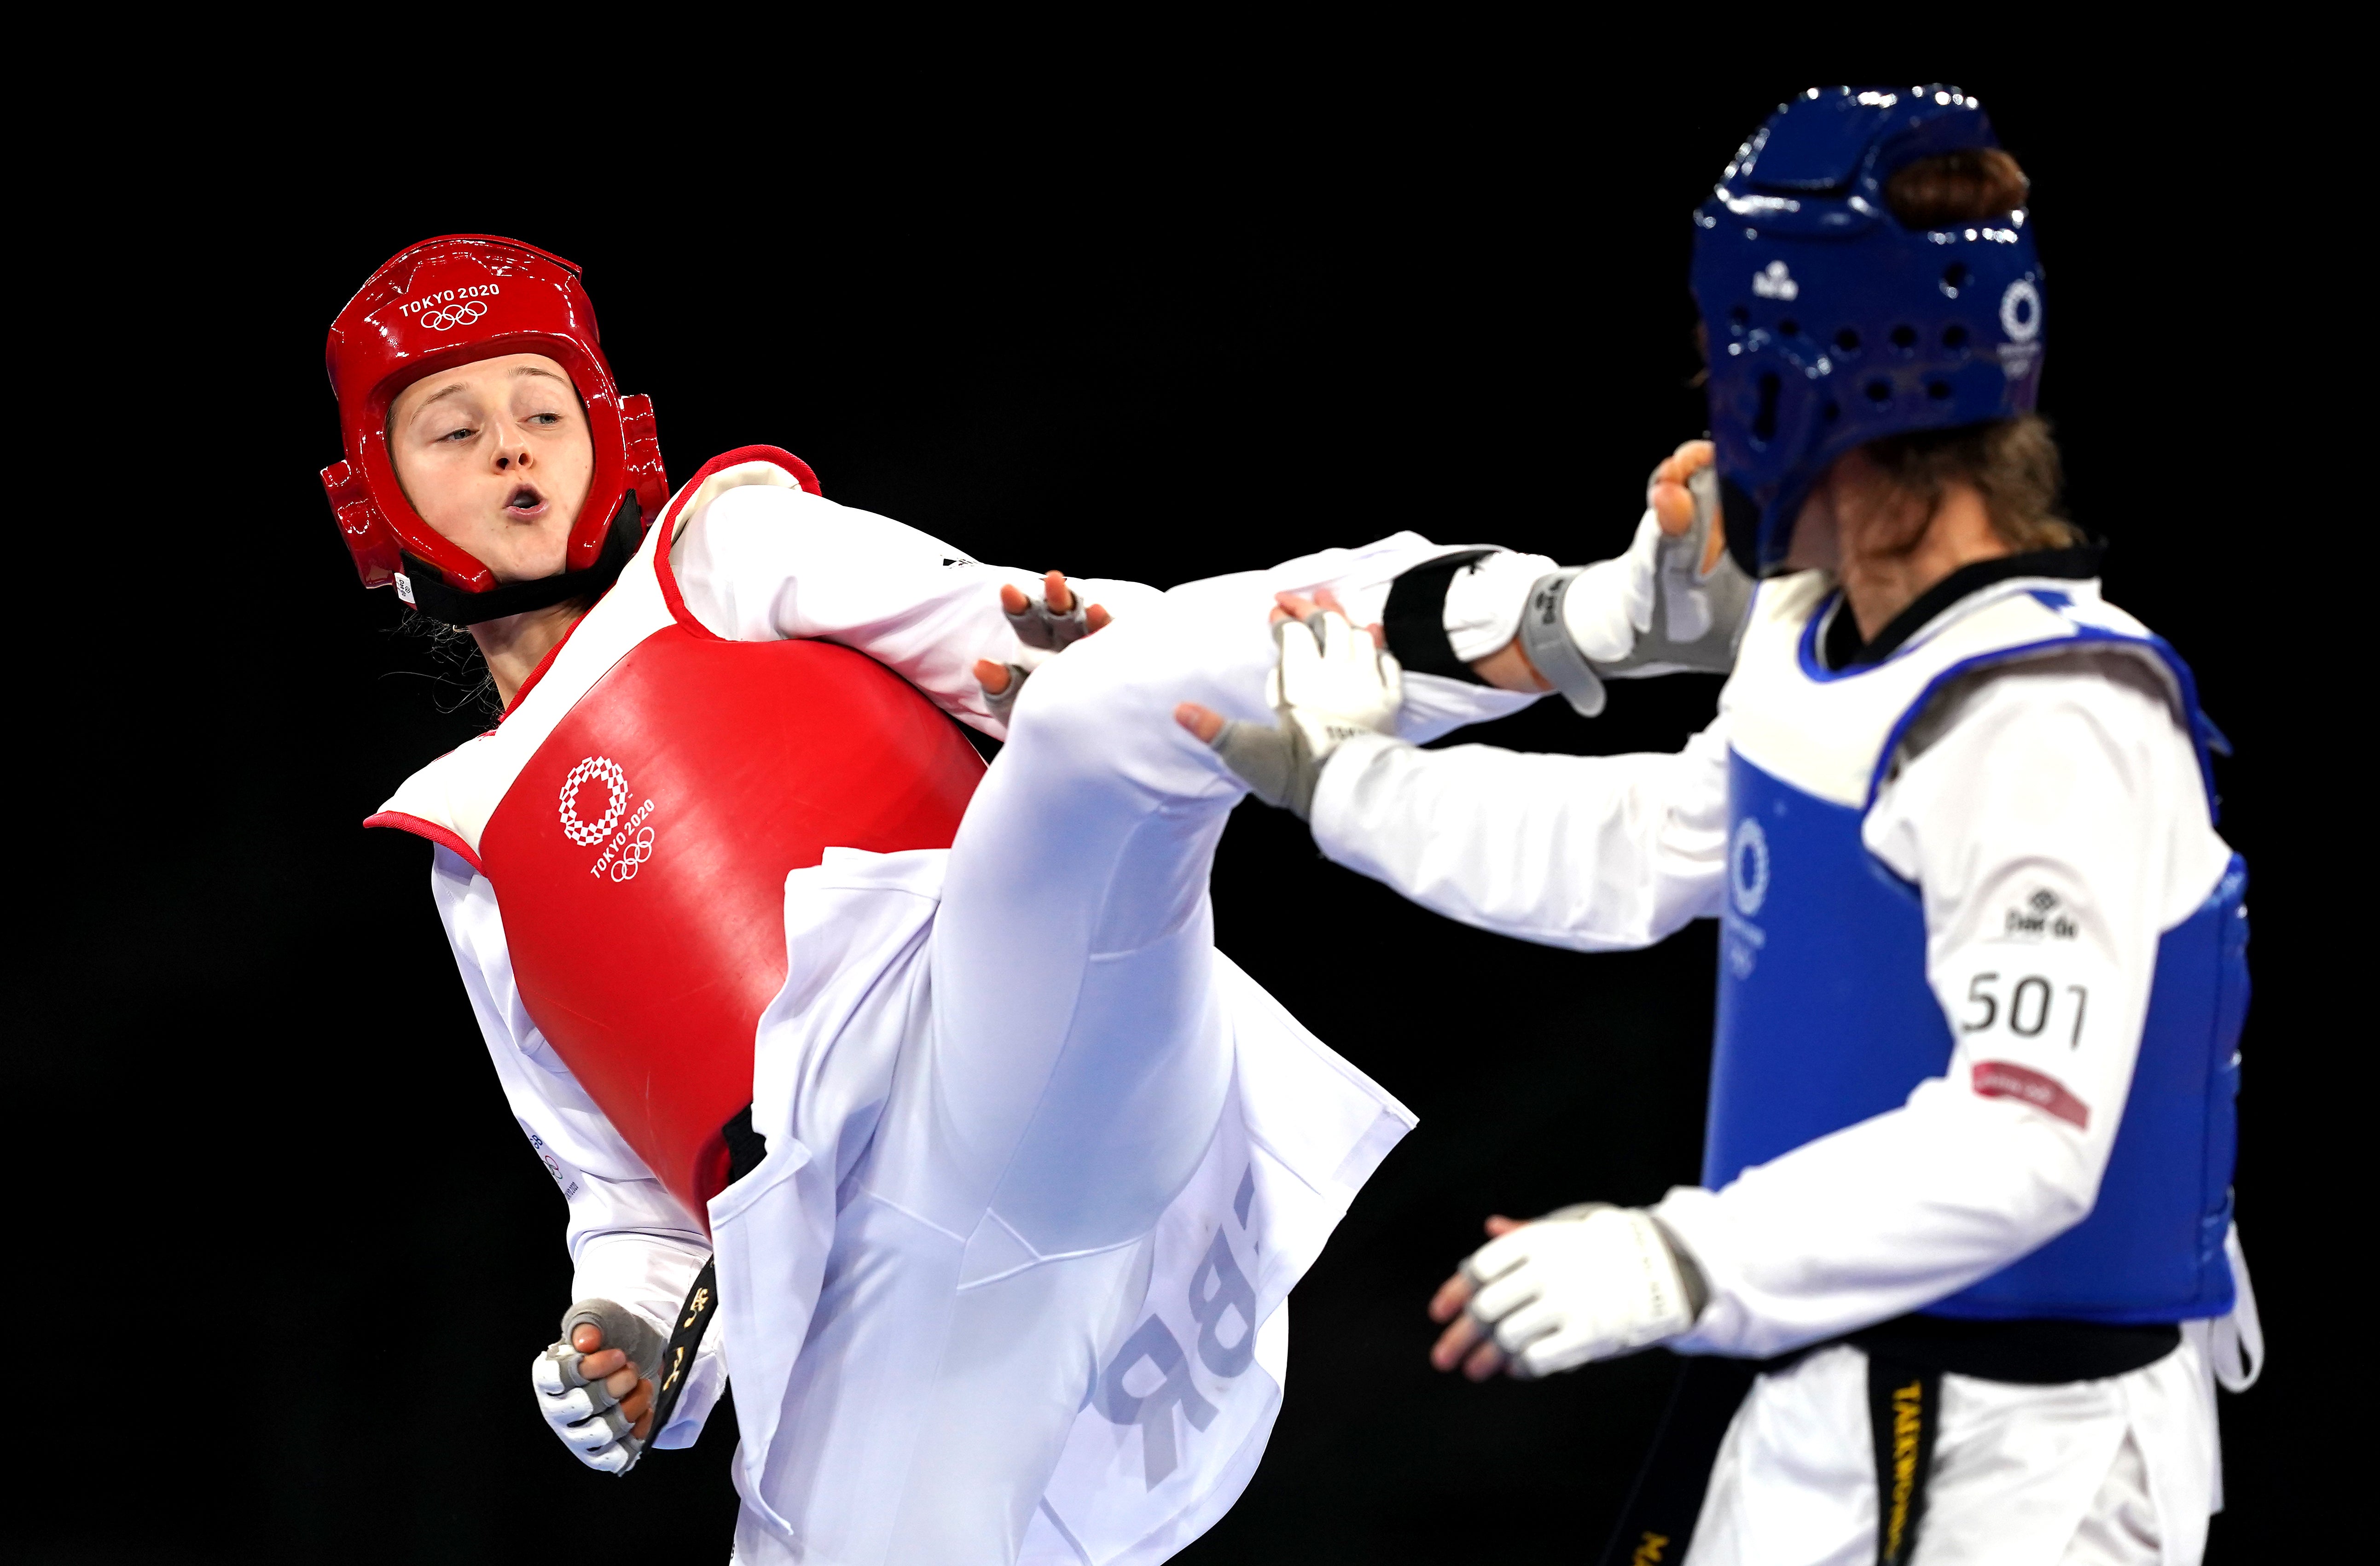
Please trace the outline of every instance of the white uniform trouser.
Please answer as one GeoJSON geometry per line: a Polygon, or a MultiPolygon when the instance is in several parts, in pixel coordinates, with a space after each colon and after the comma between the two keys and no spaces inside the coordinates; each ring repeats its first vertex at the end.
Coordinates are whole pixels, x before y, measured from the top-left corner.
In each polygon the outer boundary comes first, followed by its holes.
{"type": "MultiPolygon", "coordinates": [[[[2018,1386],[1943,1375],[1940,1424],[1914,1566],[2195,1566],[2204,1550],[2216,1458],[2211,1385],[2198,1344],[2188,1334],[2176,1353],[2129,1375],[2062,1385],[2018,1386]]],[[[1717,1460],[1686,1566],[1867,1566],[1876,1559],[1878,1502],[1864,1353],[1840,1344],[1758,1379],[1730,1428],[1717,1460]]]]}
{"type": "Polygon", "coordinates": [[[1133,1324],[1150,1229],[1201,1160],[1232,1090],[1232,1044],[1214,990],[1208,869],[1228,814],[1245,791],[1171,715],[1183,699],[1264,722],[1263,685],[1275,655],[1266,619],[1272,582],[1253,574],[1192,585],[1139,608],[1035,673],[951,850],[929,953],[930,1018],[904,1050],[871,1150],[845,1184],[865,1187],[841,1208],[814,1325],[785,1395],[784,1421],[831,1426],[832,1440],[778,1439],[759,1485],[771,1510],[806,1528],[796,1554],[747,1516],[738,1528],[738,1559],[958,1566],[1014,1557],[1102,1358],[1133,1324]]]}

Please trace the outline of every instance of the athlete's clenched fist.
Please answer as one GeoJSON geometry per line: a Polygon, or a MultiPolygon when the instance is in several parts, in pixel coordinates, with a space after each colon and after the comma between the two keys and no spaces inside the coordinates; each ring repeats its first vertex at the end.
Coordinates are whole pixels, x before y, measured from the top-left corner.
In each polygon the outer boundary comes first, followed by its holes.
{"type": "Polygon", "coordinates": [[[588,1467],[623,1475],[635,1464],[650,1434],[654,1390],[644,1371],[661,1360],[667,1341],[650,1322],[609,1300],[580,1301],[565,1318],[562,1337],[532,1361],[532,1381],[542,1414],[560,1439],[588,1467]]]}

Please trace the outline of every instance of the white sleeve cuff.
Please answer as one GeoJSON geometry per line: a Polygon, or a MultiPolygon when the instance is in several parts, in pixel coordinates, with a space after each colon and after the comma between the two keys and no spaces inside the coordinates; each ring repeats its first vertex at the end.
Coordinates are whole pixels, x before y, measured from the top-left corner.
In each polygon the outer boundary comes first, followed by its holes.
{"type": "Polygon", "coordinates": [[[681,1241],[643,1234],[620,1232],[589,1236],[580,1246],[572,1292],[572,1299],[607,1298],[641,1315],[655,1325],[666,1340],[677,1312],[710,1254],[703,1247],[681,1241]]]}
{"type": "Polygon", "coordinates": [[[1310,825],[1318,842],[1328,855],[1330,842],[1355,825],[1355,805],[1363,774],[1387,751],[1411,747],[1396,736],[1363,732],[1342,741],[1323,761],[1311,803],[1310,825]]]}
{"type": "Polygon", "coordinates": [[[1750,1338],[1751,1324],[1742,1305],[1742,1262],[1729,1236],[1725,1214],[1713,1191],[1698,1187],[1673,1187],[1650,1211],[1662,1226],[1687,1251],[1702,1275],[1708,1293],[1705,1307],[1691,1329],[1663,1345],[1683,1354],[1742,1354],[1750,1338]]]}

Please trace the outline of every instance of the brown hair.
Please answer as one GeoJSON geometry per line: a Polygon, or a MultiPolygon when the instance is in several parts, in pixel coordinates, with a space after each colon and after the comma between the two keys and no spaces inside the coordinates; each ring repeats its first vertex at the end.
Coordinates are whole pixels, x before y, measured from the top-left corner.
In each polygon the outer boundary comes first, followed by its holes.
{"type": "Polygon", "coordinates": [[[2009,212],[2024,205],[2030,182],[2013,157],[1998,148],[1962,150],[1912,162],[1888,176],[1884,192],[1888,210],[1907,227],[1916,229],[1947,227],[2009,212]]]}
{"type": "Polygon", "coordinates": [[[2086,541],[2081,529],[2056,511],[2063,474],[2059,454],[2046,419],[2031,413],[1946,430],[1918,431],[1879,439],[1861,448],[1892,487],[1910,503],[1912,511],[1929,522],[1953,482],[1971,484],[1983,499],[1994,531],[2017,553],[2067,548],[2086,541]]]}
{"type": "MultiPolygon", "coordinates": [[[[1980,492],[1995,532],[2017,552],[2070,547],[2085,541],[2081,528],[2057,513],[2063,467],[2048,423],[2032,413],[1952,429],[1912,432],[1870,442],[1862,449],[1917,514],[1930,520],[1951,483],[1965,482],[1980,492]]],[[[2001,149],[1968,149],[1914,162],[1895,172],[1886,182],[1885,198],[1894,216],[1910,228],[1932,228],[1971,223],[2011,212],[2024,203],[2030,182],[2014,158],[2001,149]]]]}

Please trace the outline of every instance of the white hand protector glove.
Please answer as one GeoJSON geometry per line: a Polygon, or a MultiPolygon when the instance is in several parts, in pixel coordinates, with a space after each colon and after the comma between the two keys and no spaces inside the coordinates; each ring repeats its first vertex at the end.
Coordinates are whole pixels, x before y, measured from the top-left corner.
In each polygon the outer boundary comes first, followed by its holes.
{"type": "Polygon", "coordinates": [[[667,1339],[655,1326],[626,1308],[607,1300],[579,1301],[565,1317],[561,1337],[532,1361],[532,1381],[541,1414],[562,1441],[589,1467],[617,1475],[625,1474],[639,1458],[644,1443],[631,1434],[631,1424],[601,1379],[590,1381],[579,1369],[585,1357],[570,1342],[577,1326],[591,1322],[602,1329],[605,1348],[621,1348],[642,1378],[648,1379],[665,1351],[667,1339]]]}
{"type": "Polygon", "coordinates": [[[1560,1210],[1489,1242],[1463,1264],[1475,1288],[1465,1309],[1508,1356],[1513,1376],[1530,1379],[1634,1351],[1679,1335],[1693,1326],[1707,1295],[1699,1269],[1645,1210],[1591,1204],[1560,1210]]]}
{"type": "Polygon", "coordinates": [[[1716,468],[1705,465],[1685,484],[1694,503],[1694,521],[1681,536],[1666,536],[1649,504],[1627,553],[1616,559],[1548,574],[1534,584],[1521,628],[1522,646],[1534,665],[1584,716],[1595,716],[1605,705],[1602,679],[1643,677],[1680,672],[1730,673],[1755,584],[1722,548],[1706,572],[1703,566],[1721,520],[1716,468]]]}
{"type": "Polygon", "coordinates": [[[1397,660],[1335,610],[1321,610],[1303,620],[1283,619],[1273,625],[1281,658],[1268,680],[1268,699],[1281,720],[1277,727],[1228,721],[1211,742],[1212,748],[1260,799],[1307,819],[1321,766],[1347,737],[1365,733],[1392,734],[1403,695],[1402,668],[1397,660]]]}
{"type": "MultiPolygon", "coordinates": [[[[1693,523],[1676,538],[1659,534],[1658,520],[1651,528],[1655,557],[1648,618],[1631,611],[1636,635],[1633,649],[1621,658],[1599,661],[1605,677],[1639,677],[1676,672],[1731,673],[1736,647],[1756,585],[1713,536],[1723,532],[1718,476],[1714,465],[1699,468],[1685,484],[1694,506],[1693,523]]],[[[1632,543],[1632,557],[1639,554],[1641,544],[1632,543]]],[[[1639,540],[1648,531],[1640,521],[1639,540]]]]}
{"type": "Polygon", "coordinates": [[[1016,698],[1032,672],[1068,646],[1092,633],[1083,595],[1069,583],[1073,608],[1062,614],[1050,610],[1044,593],[1030,594],[1022,612],[1002,611],[1020,644],[1015,656],[1006,663],[1011,676],[1005,688],[999,693],[984,692],[991,715],[1004,723],[1010,720],[1016,698]]]}

